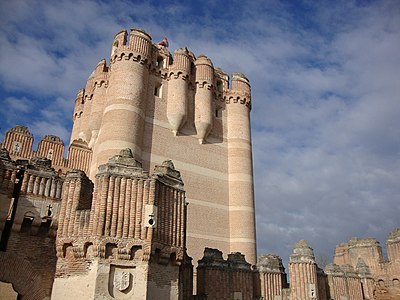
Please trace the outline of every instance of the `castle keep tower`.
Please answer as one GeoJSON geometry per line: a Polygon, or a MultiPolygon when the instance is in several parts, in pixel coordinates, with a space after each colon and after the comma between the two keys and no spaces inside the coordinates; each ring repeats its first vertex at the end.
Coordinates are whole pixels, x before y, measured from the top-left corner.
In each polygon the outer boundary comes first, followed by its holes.
{"type": "Polygon", "coordinates": [[[132,149],[133,157],[142,164],[144,170],[148,171],[170,158],[180,171],[187,188],[188,215],[187,236],[188,255],[196,262],[202,257],[204,247],[218,248],[225,253],[240,252],[245,255],[248,262],[255,264],[256,258],[255,225],[250,124],[251,94],[249,81],[243,74],[234,73],[230,87],[229,76],[218,68],[214,68],[212,61],[204,55],[196,56],[186,48],[177,49],[172,56],[164,45],[153,44],[150,36],[141,29],[132,29],[129,35],[124,29],[114,37],[109,65],[102,59],[87,80],[86,87],[78,92],[73,117],[74,121],[70,144],[70,157],[75,161],[80,159],[74,153],[81,153],[84,161],[72,165],[87,172],[88,176],[94,182],[100,165],[107,163],[108,159],[124,148],[132,149]]]}

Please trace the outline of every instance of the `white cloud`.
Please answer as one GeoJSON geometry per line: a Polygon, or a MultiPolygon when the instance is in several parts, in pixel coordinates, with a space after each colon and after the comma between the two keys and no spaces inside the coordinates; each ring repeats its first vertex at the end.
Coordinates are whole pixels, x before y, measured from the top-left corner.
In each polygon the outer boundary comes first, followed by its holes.
{"type": "Polygon", "coordinates": [[[4,100],[5,106],[3,111],[2,109],[2,113],[6,115],[18,113],[28,113],[32,108],[30,100],[25,97],[20,98],[12,97],[8,97],[4,100]]]}

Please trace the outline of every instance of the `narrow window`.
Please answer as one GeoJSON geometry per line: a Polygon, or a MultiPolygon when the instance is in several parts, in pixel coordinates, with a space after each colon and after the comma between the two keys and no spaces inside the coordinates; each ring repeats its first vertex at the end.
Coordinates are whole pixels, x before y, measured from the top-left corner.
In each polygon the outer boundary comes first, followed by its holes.
{"type": "Polygon", "coordinates": [[[160,84],[156,84],[155,87],[154,91],[154,95],[157,97],[160,97],[161,99],[162,93],[162,85],[160,84]]]}

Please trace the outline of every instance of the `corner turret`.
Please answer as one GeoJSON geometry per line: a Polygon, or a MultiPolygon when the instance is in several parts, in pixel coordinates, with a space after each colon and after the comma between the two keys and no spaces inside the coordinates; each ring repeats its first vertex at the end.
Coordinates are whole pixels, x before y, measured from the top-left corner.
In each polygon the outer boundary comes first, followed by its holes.
{"type": "Polygon", "coordinates": [[[116,35],[113,45],[108,77],[109,84],[99,131],[98,132],[98,137],[94,146],[92,167],[90,171],[90,177],[93,178],[98,166],[107,162],[108,158],[116,154],[119,148],[128,148],[132,149],[135,159],[141,160],[147,94],[149,85],[149,68],[151,64],[152,46],[151,37],[144,30],[133,28],[130,33],[129,41],[126,41],[126,32],[122,31],[116,35]]]}
{"type": "Polygon", "coordinates": [[[121,30],[115,35],[113,43],[110,57],[112,58],[115,54],[115,53],[118,48],[122,48],[122,46],[126,45],[127,41],[127,32],[124,28],[123,30],[121,30]]]}
{"type": "Polygon", "coordinates": [[[231,239],[238,242],[231,243],[233,249],[237,249],[246,254],[248,260],[254,264],[256,260],[255,246],[256,244],[253,176],[251,131],[250,120],[250,85],[248,79],[242,74],[238,73],[234,73],[232,77],[232,88],[225,91],[225,102],[227,121],[228,161],[229,183],[229,205],[236,208],[230,214],[230,224],[231,239]]]}
{"type": "Polygon", "coordinates": [[[174,62],[170,69],[168,77],[168,92],[167,113],[167,117],[174,135],[175,137],[178,131],[185,123],[187,119],[187,110],[189,94],[189,88],[188,83],[191,67],[191,59],[187,48],[181,48],[174,51],[174,62]]]}
{"type": "Polygon", "coordinates": [[[81,118],[83,113],[84,105],[84,101],[85,91],[84,89],[80,89],[77,93],[75,100],[75,102],[73,116],[72,121],[73,119],[72,133],[71,131],[70,145],[74,140],[79,138],[79,134],[81,130],[81,123],[82,125],[81,118]]]}
{"type": "Polygon", "coordinates": [[[229,95],[228,100],[228,102],[232,101],[235,103],[240,102],[238,103],[243,104],[246,106],[250,109],[251,109],[251,90],[250,83],[248,79],[244,74],[240,73],[233,73],[232,78],[232,86],[228,94],[229,95]]]}
{"type": "Polygon", "coordinates": [[[196,83],[195,106],[195,125],[200,145],[204,142],[204,140],[208,135],[211,130],[213,122],[213,93],[214,73],[214,69],[211,60],[204,55],[199,55],[195,62],[196,70],[196,83]]]}

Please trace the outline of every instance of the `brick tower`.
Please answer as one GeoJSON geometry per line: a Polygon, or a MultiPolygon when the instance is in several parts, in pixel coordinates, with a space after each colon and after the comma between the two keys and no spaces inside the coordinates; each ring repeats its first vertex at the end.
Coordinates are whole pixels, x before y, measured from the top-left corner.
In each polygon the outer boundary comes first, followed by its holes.
{"type": "MultiPolygon", "coordinates": [[[[202,257],[203,249],[209,247],[221,249],[224,253],[241,252],[251,264],[256,263],[255,221],[252,164],[252,149],[250,129],[251,94],[249,81],[243,74],[234,73],[230,82],[227,74],[214,66],[211,60],[204,55],[196,56],[186,48],[177,49],[172,56],[165,46],[152,43],[151,37],[141,29],[131,29],[129,36],[126,30],[121,31],[114,37],[109,64],[101,60],[87,80],[86,87],[78,92],[75,105],[70,146],[84,153],[90,152],[80,164],[73,164],[83,170],[88,170],[87,176],[94,181],[100,165],[107,163],[108,159],[124,148],[132,149],[133,157],[142,164],[144,170],[149,171],[166,160],[172,159],[181,173],[186,187],[188,207],[187,241],[188,253],[196,262],[202,257]]],[[[71,159],[75,161],[81,158],[71,155],[71,159]]]]}

